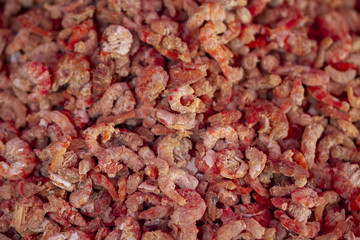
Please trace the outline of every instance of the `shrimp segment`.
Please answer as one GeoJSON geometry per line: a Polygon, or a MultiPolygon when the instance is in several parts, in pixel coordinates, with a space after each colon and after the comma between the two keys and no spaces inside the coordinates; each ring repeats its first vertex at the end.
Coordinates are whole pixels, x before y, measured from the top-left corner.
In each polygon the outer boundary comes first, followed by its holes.
{"type": "Polygon", "coordinates": [[[36,159],[35,155],[28,144],[24,141],[17,137],[12,139],[5,144],[0,141],[0,146],[1,156],[7,160],[0,162],[0,176],[6,178],[10,180],[19,180],[24,178],[31,174],[34,169],[36,165],[36,159]]]}

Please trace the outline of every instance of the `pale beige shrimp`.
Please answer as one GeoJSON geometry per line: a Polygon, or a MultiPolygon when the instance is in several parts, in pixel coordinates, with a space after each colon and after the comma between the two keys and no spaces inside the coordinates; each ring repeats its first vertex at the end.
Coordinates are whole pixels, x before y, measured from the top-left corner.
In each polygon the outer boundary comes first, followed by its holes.
{"type": "Polygon", "coordinates": [[[135,98],[129,87],[127,83],[121,82],[123,83],[116,83],[110,86],[106,91],[100,100],[93,105],[89,110],[90,117],[95,117],[102,113],[104,115],[114,114],[113,115],[125,113],[130,111],[134,109],[136,102],[135,98]]]}
{"type": "Polygon", "coordinates": [[[349,86],[351,87],[348,87],[347,93],[349,104],[350,102],[351,107],[356,108],[360,108],[360,97],[355,96],[353,91],[353,87],[349,86]]]}
{"type": "Polygon", "coordinates": [[[321,124],[317,123],[313,123],[313,124],[307,126],[304,131],[302,138],[301,145],[301,150],[304,155],[305,158],[309,169],[311,169],[314,163],[315,156],[316,144],[317,141],[321,136],[324,130],[324,128],[321,124]]]}
{"type": "Polygon", "coordinates": [[[103,136],[101,142],[104,143],[108,141],[111,137],[112,133],[114,133],[115,129],[112,124],[104,123],[103,123],[87,128],[84,132],[85,140],[86,144],[89,149],[89,151],[96,155],[102,152],[104,149],[99,143],[97,140],[99,136],[103,136]]]}
{"type": "Polygon", "coordinates": [[[246,158],[249,159],[249,173],[250,177],[254,179],[255,178],[259,176],[263,170],[264,170],[267,159],[266,155],[261,151],[254,147],[248,147],[246,150],[245,155],[246,153],[246,158]]]}
{"type": "Polygon", "coordinates": [[[43,126],[47,126],[51,124],[51,123],[55,123],[58,127],[59,126],[63,135],[68,135],[72,137],[76,137],[77,135],[77,131],[76,131],[74,126],[73,125],[70,121],[68,117],[59,111],[42,111],[41,113],[40,111],[41,119],[39,125],[43,126]]]}
{"type": "Polygon", "coordinates": [[[38,101],[43,98],[49,93],[51,85],[51,80],[49,71],[47,66],[41,63],[37,62],[27,62],[22,66],[17,69],[12,71],[10,75],[10,78],[12,82],[13,86],[26,93],[30,92],[27,97],[28,101],[38,101]]]}
{"type": "Polygon", "coordinates": [[[356,69],[350,68],[345,71],[340,71],[334,68],[330,65],[326,66],[328,67],[325,67],[325,71],[334,82],[341,84],[346,84],[348,83],[356,77],[357,73],[356,69]]]}
{"type": "Polygon", "coordinates": [[[171,109],[178,112],[183,114],[186,113],[193,113],[198,111],[199,105],[202,101],[200,99],[194,96],[194,90],[188,85],[184,86],[182,86],[174,89],[170,92],[169,97],[169,102],[171,109]],[[191,103],[185,105],[181,102],[184,101],[184,100],[191,103]]]}
{"type": "Polygon", "coordinates": [[[175,184],[176,184],[182,188],[191,189],[196,190],[194,189],[198,186],[199,182],[196,177],[193,176],[184,170],[173,167],[170,167],[168,173],[164,174],[160,174],[158,180],[159,187],[162,192],[171,199],[178,203],[178,204],[182,206],[186,204],[187,203],[185,199],[181,196],[175,188],[175,184]]]}
{"type": "Polygon", "coordinates": [[[3,120],[8,121],[14,121],[15,123],[15,127],[18,128],[23,127],[26,123],[26,117],[27,109],[23,103],[20,100],[9,93],[5,92],[1,92],[0,95],[0,116],[3,120]]]}
{"type": "Polygon", "coordinates": [[[196,10],[189,18],[187,22],[187,27],[190,33],[191,32],[192,32],[198,28],[206,21],[214,20],[218,20],[222,21],[224,20],[226,16],[226,12],[222,4],[214,2],[210,2],[212,3],[207,3],[203,4],[199,7],[196,10]]]}
{"type": "Polygon", "coordinates": [[[204,134],[203,138],[204,140],[204,145],[207,150],[209,150],[213,148],[216,144],[216,143],[219,139],[224,138],[229,147],[236,147],[238,144],[238,137],[237,133],[235,129],[229,125],[227,126],[217,126],[209,128],[204,134]]]}
{"type": "Polygon", "coordinates": [[[31,174],[34,169],[36,165],[36,159],[35,155],[28,144],[24,141],[17,137],[12,139],[5,144],[0,141],[0,150],[2,157],[7,161],[0,161],[0,176],[6,178],[10,180],[18,180],[26,177],[31,174]]]}

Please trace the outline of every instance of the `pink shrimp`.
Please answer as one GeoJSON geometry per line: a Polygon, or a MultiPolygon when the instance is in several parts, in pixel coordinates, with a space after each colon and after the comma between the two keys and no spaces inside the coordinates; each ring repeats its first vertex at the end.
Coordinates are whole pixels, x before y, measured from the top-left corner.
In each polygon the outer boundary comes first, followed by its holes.
{"type": "Polygon", "coordinates": [[[37,161],[35,155],[28,144],[24,141],[17,137],[12,139],[5,144],[0,141],[0,149],[2,157],[7,161],[0,161],[0,176],[1,176],[10,180],[17,180],[22,179],[26,177],[31,174],[35,167],[37,161]]]}
{"type": "MultiPolygon", "coordinates": [[[[124,240],[140,240],[141,234],[141,230],[140,225],[138,221],[132,217],[128,216],[124,217],[121,217],[115,220],[115,224],[117,227],[121,232],[121,237],[117,239],[124,240]]],[[[112,239],[116,239],[114,238],[109,238],[112,239]]]]}
{"type": "Polygon", "coordinates": [[[200,220],[204,214],[206,209],[206,203],[202,198],[200,194],[193,190],[189,189],[179,189],[178,194],[185,200],[186,204],[176,207],[171,217],[171,222],[178,226],[180,229],[180,239],[184,240],[187,239],[192,239],[190,240],[196,239],[196,235],[198,231],[196,224],[195,226],[196,221],[200,220]],[[184,236],[191,236],[191,238],[187,238],[184,236]]]}
{"type": "Polygon", "coordinates": [[[92,192],[92,187],[93,187],[92,183],[91,178],[86,178],[84,181],[79,183],[76,191],[75,191],[71,193],[69,198],[69,202],[73,207],[78,208],[79,208],[85,204],[89,199],[92,192]]]}
{"type": "Polygon", "coordinates": [[[100,114],[106,115],[113,114],[113,115],[120,114],[131,111],[135,108],[136,101],[127,83],[115,83],[110,86],[99,101],[93,104],[93,105],[89,110],[90,117],[94,117],[100,114]]]}
{"type": "Polygon", "coordinates": [[[242,220],[234,220],[221,226],[217,231],[213,237],[212,240],[230,240],[234,238],[239,235],[242,231],[246,229],[246,225],[244,221],[242,220]]]}
{"type": "Polygon", "coordinates": [[[170,92],[169,97],[169,102],[171,109],[180,113],[186,113],[197,112],[199,107],[199,105],[201,102],[201,100],[193,95],[194,94],[194,90],[188,85],[184,86],[182,86],[174,89],[170,92]],[[184,104],[183,102],[185,98],[189,103],[190,104],[184,104]]]}
{"type": "Polygon", "coordinates": [[[113,124],[102,123],[88,128],[84,131],[85,141],[88,148],[90,152],[91,152],[95,155],[100,154],[104,149],[105,148],[101,146],[97,140],[101,134],[102,138],[101,142],[104,143],[108,141],[111,137],[112,133],[116,132],[115,131],[115,127],[114,129],[113,124]]]}
{"type": "Polygon", "coordinates": [[[246,123],[250,128],[256,124],[260,121],[265,119],[263,118],[268,118],[270,122],[270,125],[272,129],[270,133],[270,139],[282,139],[286,137],[288,133],[289,125],[288,121],[285,114],[272,103],[266,100],[256,100],[256,101],[248,105],[245,110],[246,123]]]}
{"type": "Polygon", "coordinates": [[[51,123],[55,123],[58,127],[59,126],[63,135],[68,135],[72,137],[76,137],[77,135],[75,128],[69,119],[66,115],[58,111],[42,111],[41,113],[40,111],[41,118],[40,125],[45,126],[43,125],[47,126],[51,124],[51,123]]]}
{"type": "Polygon", "coordinates": [[[307,237],[312,238],[316,236],[320,230],[320,223],[318,222],[313,222],[305,223],[289,218],[283,211],[277,210],[275,212],[275,217],[279,219],[284,227],[289,230],[304,236],[307,237]]]}
{"type": "Polygon", "coordinates": [[[15,123],[15,127],[18,128],[23,127],[26,123],[26,119],[27,109],[23,103],[20,100],[9,93],[5,92],[0,92],[0,106],[1,104],[0,116],[3,120],[16,122],[15,123]]]}
{"type": "Polygon", "coordinates": [[[241,159],[242,155],[241,152],[235,150],[229,149],[225,149],[216,153],[216,165],[220,172],[220,176],[230,179],[234,179],[241,178],[245,176],[249,168],[247,163],[241,159]]]}
{"type": "Polygon", "coordinates": [[[49,71],[47,66],[41,63],[37,62],[27,62],[20,68],[16,71],[12,71],[10,78],[12,80],[13,86],[25,92],[32,92],[28,96],[28,100],[33,101],[38,101],[43,98],[49,93],[51,85],[51,80],[49,71]],[[36,87],[32,86],[36,85],[36,87]]]}
{"type": "Polygon", "coordinates": [[[176,114],[172,113],[163,109],[156,109],[156,113],[155,114],[158,121],[162,123],[167,127],[171,129],[175,129],[177,130],[184,131],[192,129],[196,126],[197,122],[195,118],[196,113],[176,114]]]}
{"type": "Polygon", "coordinates": [[[172,167],[167,171],[164,171],[164,173],[160,171],[159,173],[158,184],[161,191],[167,196],[182,206],[186,204],[187,203],[185,198],[184,198],[179,194],[179,190],[175,190],[175,184],[179,185],[182,188],[192,189],[195,190],[199,183],[199,182],[196,177],[193,176],[184,170],[172,167]]]}
{"type": "Polygon", "coordinates": [[[216,24],[213,22],[209,22],[204,25],[200,30],[199,36],[202,44],[206,52],[210,54],[219,64],[224,74],[230,82],[235,83],[239,82],[242,78],[244,74],[243,68],[233,67],[230,66],[230,59],[233,55],[228,52],[231,52],[225,46],[220,43],[219,39],[218,34],[223,32],[225,27],[224,24],[216,24]]]}
{"type": "Polygon", "coordinates": [[[210,2],[212,3],[207,3],[203,4],[199,7],[196,10],[189,18],[187,22],[187,27],[190,33],[194,31],[198,28],[206,21],[215,20],[219,20],[221,21],[225,19],[226,13],[224,8],[222,4],[214,2],[210,2]]]}
{"type": "Polygon", "coordinates": [[[238,137],[237,133],[235,129],[229,125],[225,126],[217,126],[209,128],[205,133],[203,137],[204,141],[204,145],[207,150],[209,150],[213,148],[216,144],[216,143],[219,139],[224,138],[229,147],[236,147],[238,144],[238,137]]]}
{"type": "Polygon", "coordinates": [[[246,153],[246,158],[249,159],[249,173],[250,177],[254,179],[255,178],[259,176],[263,170],[264,170],[267,159],[266,155],[263,152],[259,150],[254,147],[248,147],[246,150],[245,155],[246,153]]]}

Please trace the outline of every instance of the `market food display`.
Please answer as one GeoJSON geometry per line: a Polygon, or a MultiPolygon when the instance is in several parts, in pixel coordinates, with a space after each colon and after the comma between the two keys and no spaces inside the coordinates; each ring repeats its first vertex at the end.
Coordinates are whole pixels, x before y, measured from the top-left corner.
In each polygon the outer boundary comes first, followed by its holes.
{"type": "Polygon", "coordinates": [[[360,155],[359,151],[360,103],[360,17],[358,0],[91,0],[0,0],[0,240],[31,240],[153,240],[308,239],[343,239],[354,240],[360,238],[360,155]]]}

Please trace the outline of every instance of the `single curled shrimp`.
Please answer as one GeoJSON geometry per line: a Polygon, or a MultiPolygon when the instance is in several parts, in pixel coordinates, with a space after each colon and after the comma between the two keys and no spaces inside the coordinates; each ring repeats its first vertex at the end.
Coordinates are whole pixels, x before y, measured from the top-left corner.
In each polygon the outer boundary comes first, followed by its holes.
{"type": "Polygon", "coordinates": [[[21,67],[11,72],[10,76],[13,86],[22,91],[26,93],[30,92],[27,98],[29,102],[30,101],[36,102],[45,97],[49,93],[51,86],[51,79],[49,71],[47,66],[41,63],[37,62],[27,62],[21,67]]]}
{"type": "Polygon", "coordinates": [[[6,178],[10,180],[17,180],[22,179],[26,177],[31,174],[34,169],[36,165],[36,159],[35,155],[28,144],[24,141],[17,137],[12,139],[5,144],[0,141],[0,146],[1,156],[6,160],[0,162],[0,176],[6,178]]]}
{"type": "Polygon", "coordinates": [[[241,159],[242,155],[241,152],[231,149],[224,149],[216,153],[216,165],[220,172],[220,175],[226,178],[230,179],[234,179],[241,178],[245,176],[249,168],[247,163],[241,159]]]}
{"type": "Polygon", "coordinates": [[[193,95],[194,94],[194,90],[188,85],[184,86],[183,86],[173,89],[171,92],[169,96],[169,102],[171,109],[180,113],[190,113],[197,112],[199,105],[201,102],[201,100],[193,95]]]}
{"type": "Polygon", "coordinates": [[[237,132],[234,128],[229,125],[227,126],[217,126],[209,128],[205,133],[203,137],[204,141],[204,145],[207,150],[209,150],[213,148],[216,144],[219,139],[224,138],[229,147],[232,148],[236,147],[238,144],[238,137],[237,132]]]}
{"type": "Polygon", "coordinates": [[[127,83],[115,83],[110,86],[106,91],[100,100],[93,105],[89,110],[90,117],[95,117],[101,113],[104,115],[114,114],[112,115],[121,114],[133,110],[135,106],[136,101],[127,83]]]}
{"type": "Polygon", "coordinates": [[[72,137],[76,137],[77,135],[75,128],[66,115],[58,111],[44,111],[40,112],[41,119],[39,125],[43,126],[47,126],[51,124],[51,123],[55,123],[59,128],[60,126],[61,131],[64,136],[68,135],[72,137]]]}
{"type": "Polygon", "coordinates": [[[159,187],[162,192],[171,199],[178,203],[178,204],[182,206],[186,204],[187,203],[185,198],[183,198],[175,188],[175,184],[179,185],[181,188],[185,188],[195,190],[199,182],[196,177],[195,177],[188,173],[184,170],[173,167],[170,167],[168,171],[169,172],[162,173],[164,172],[159,172],[159,176],[158,181],[159,187]]]}
{"type": "Polygon", "coordinates": [[[101,146],[97,140],[101,135],[102,137],[101,142],[104,143],[108,141],[111,137],[112,133],[116,132],[115,131],[115,127],[114,129],[113,124],[102,123],[88,128],[84,131],[85,141],[89,151],[95,155],[100,154],[104,149],[105,148],[101,146]]]}

